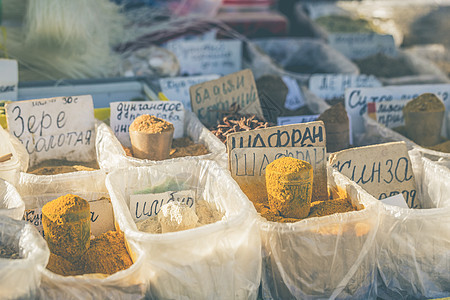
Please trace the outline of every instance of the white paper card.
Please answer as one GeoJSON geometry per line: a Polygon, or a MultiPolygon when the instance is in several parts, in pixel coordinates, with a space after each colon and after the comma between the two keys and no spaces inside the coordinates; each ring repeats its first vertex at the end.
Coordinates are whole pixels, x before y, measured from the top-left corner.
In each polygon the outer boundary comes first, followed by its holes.
{"type": "Polygon", "coordinates": [[[317,96],[321,98],[326,100],[330,100],[334,98],[343,98],[345,94],[345,89],[352,87],[356,88],[363,87],[381,87],[382,83],[372,75],[341,74],[313,74],[309,80],[309,90],[317,96]]]}
{"type": "Polygon", "coordinates": [[[362,133],[364,129],[363,122],[363,116],[368,114],[367,104],[373,102],[386,102],[396,100],[404,101],[406,102],[424,93],[435,93],[444,103],[446,110],[450,110],[450,103],[449,99],[450,91],[450,84],[428,84],[426,85],[414,85],[392,86],[377,88],[352,88],[346,89],[345,96],[345,107],[350,120],[352,135],[354,136],[362,133]]]}
{"type": "Polygon", "coordinates": [[[178,60],[180,65],[180,73],[183,75],[199,75],[214,74],[225,75],[236,72],[242,69],[242,41],[230,40],[215,40],[213,41],[172,41],[168,42],[166,48],[170,51],[174,53],[178,60]]]}
{"type": "Polygon", "coordinates": [[[406,202],[402,193],[400,193],[393,196],[380,200],[383,203],[387,205],[397,206],[399,207],[408,209],[409,208],[406,202]]]}
{"type": "Polygon", "coordinates": [[[391,35],[382,35],[374,33],[328,33],[328,39],[330,46],[337,50],[350,59],[360,59],[380,53],[390,56],[396,56],[397,52],[393,36],[391,35]]]}
{"type": "Polygon", "coordinates": [[[290,110],[296,110],[306,105],[303,95],[298,84],[296,80],[288,76],[283,76],[282,79],[288,88],[288,93],[286,97],[285,105],[285,109],[286,108],[290,110]]]}
{"type": "Polygon", "coordinates": [[[217,79],[221,76],[214,74],[210,75],[197,76],[183,77],[173,77],[163,78],[159,79],[160,86],[163,94],[169,99],[179,101],[183,103],[185,109],[191,111],[191,105],[189,89],[191,86],[208,81],[217,79]]]}
{"type": "Polygon", "coordinates": [[[22,101],[17,101],[6,105],[6,113],[9,131],[23,143],[30,156],[30,165],[32,166],[42,161],[50,159],[64,159],[72,161],[90,161],[95,160],[95,123],[93,101],[91,95],[82,95],[84,96],[62,97],[22,101]]]}
{"type": "Polygon", "coordinates": [[[174,125],[174,138],[181,138],[184,134],[184,122],[185,114],[183,104],[178,101],[126,101],[124,102],[111,102],[110,105],[111,112],[110,113],[110,125],[114,133],[123,146],[127,147],[131,147],[131,143],[129,135],[129,127],[131,124],[138,116],[146,114],[153,115],[159,118],[166,120],[174,125]]]}
{"type": "Polygon", "coordinates": [[[132,216],[135,221],[139,221],[144,220],[150,217],[157,215],[163,205],[173,201],[183,203],[194,209],[195,209],[195,190],[184,190],[182,191],[171,191],[160,193],[144,194],[130,195],[130,211],[132,216]]]}
{"type": "Polygon", "coordinates": [[[306,123],[316,121],[317,119],[320,115],[318,114],[314,115],[308,115],[296,116],[278,117],[277,120],[277,126],[294,124],[302,123],[306,123]]]}
{"type": "Polygon", "coordinates": [[[0,100],[8,100],[13,101],[17,100],[18,92],[18,64],[16,60],[0,59],[0,100]]]}
{"type": "Polygon", "coordinates": [[[403,111],[403,107],[410,101],[401,101],[403,100],[398,101],[394,100],[395,101],[372,103],[368,103],[368,116],[372,118],[381,124],[389,128],[393,128],[405,125],[404,120],[403,111]]]}

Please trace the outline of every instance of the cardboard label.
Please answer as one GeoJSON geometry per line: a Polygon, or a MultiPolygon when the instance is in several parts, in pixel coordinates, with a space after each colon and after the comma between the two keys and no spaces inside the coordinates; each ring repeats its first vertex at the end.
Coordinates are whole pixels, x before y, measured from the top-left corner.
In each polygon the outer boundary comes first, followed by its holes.
{"type": "Polygon", "coordinates": [[[178,101],[127,101],[123,102],[111,102],[110,105],[111,112],[110,113],[110,125],[114,133],[120,142],[126,147],[131,147],[131,143],[129,135],[129,127],[131,124],[138,116],[146,114],[153,115],[159,118],[166,120],[174,125],[174,133],[173,138],[181,138],[184,134],[184,122],[185,114],[183,104],[178,101]]]}
{"type": "Polygon", "coordinates": [[[6,105],[6,113],[9,131],[22,142],[30,156],[30,165],[32,166],[42,161],[50,159],[64,159],[74,161],[91,161],[96,159],[95,150],[95,127],[93,101],[90,95],[82,96],[62,97],[22,101],[17,101],[6,105]]]}
{"type": "Polygon", "coordinates": [[[197,115],[201,122],[207,126],[211,126],[216,124],[217,120],[221,118],[222,114],[230,109],[231,104],[238,103],[242,113],[256,114],[257,116],[262,118],[263,114],[254,78],[251,70],[247,69],[219,78],[219,79],[206,82],[196,85],[190,87],[191,106],[193,112],[197,115]]]}
{"type": "Polygon", "coordinates": [[[410,208],[418,208],[417,196],[417,190],[411,163],[405,142],[395,142],[345,150],[331,154],[329,160],[331,166],[358,184],[370,194],[380,200],[402,193],[410,208]]]}
{"type": "Polygon", "coordinates": [[[150,217],[157,215],[163,205],[173,201],[184,203],[190,207],[194,209],[196,199],[194,190],[184,190],[182,191],[171,191],[160,193],[144,194],[130,195],[130,211],[132,216],[135,221],[139,221],[144,220],[150,217]]]}
{"type": "Polygon", "coordinates": [[[237,148],[247,148],[298,147],[326,147],[326,142],[325,129],[322,120],[314,122],[273,127],[248,131],[234,133],[227,135],[227,152],[230,155],[232,149],[237,148]]]}
{"type": "Polygon", "coordinates": [[[382,83],[372,75],[368,76],[369,75],[341,74],[313,74],[309,80],[309,90],[317,96],[321,98],[326,100],[330,100],[336,98],[344,98],[346,88],[355,87],[355,88],[364,87],[381,87],[382,83]]]}
{"type": "Polygon", "coordinates": [[[387,205],[397,206],[403,208],[409,208],[403,196],[404,195],[400,193],[393,196],[380,200],[383,203],[387,205]]]}
{"type": "Polygon", "coordinates": [[[282,117],[278,117],[277,122],[277,124],[278,126],[295,124],[312,122],[317,120],[317,119],[320,115],[318,114],[316,115],[310,115],[294,116],[282,117]]]}
{"type": "Polygon", "coordinates": [[[0,100],[8,100],[13,101],[17,100],[18,94],[18,80],[19,82],[18,73],[18,64],[16,60],[0,59],[0,100]]]}
{"type": "Polygon", "coordinates": [[[204,41],[171,41],[167,43],[166,48],[170,51],[174,53],[178,60],[180,65],[180,73],[183,75],[199,75],[214,74],[225,75],[242,70],[242,41],[236,40],[214,40],[212,41],[206,40],[204,41]]]}
{"type": "Polygon", "coordinates": [[[367,103],[368,112],[368,116],[373,119],[380,123],[389,128],[393,128],[405,125],[404,120],[403,111],[403,107],[410,101],[388,101],[390,102],[367,103]]]}
{"type": "Polygon", "coordinates": [[[328,39],[330,46],[343,54],[350,59],[360,59],[380,53],[390,56],[396,56],[397,52],[393,36],[391,35],[382,35],[374,33],[328,33],[328,39]]]}
{"type": "Polygon", "coordinates": [[[322,200],[327,199],[327,178],[326,167],[327,159],[325,147],[283,147],[279,148],[236,148],[232,150],[229,159],[231,163],[231,173],[233,178],[241,185],[245,185],[249,180],[262,183],[260,188],[265,190],[265,170],[268,164],[281,157],[291,157],[306,161],[313,167],[313,200],[322,200]]]}
{"type": "Polygon", "coordinates": [[[288,93],[286,97],[285,105],[284,105],[286,109],[292,110],[296,110],[306,105],[303,95],[297,82],[295,79],[288,76],[282,76],[282,79],[288,88],[288,93]]]}
{"type": "Polygon", "coordinates": [[[169,99],[179,101],[183,103],[185,109],[191,111],[191,107],[189,89],[191,86],[208,81],[217,79],[221,76],[213,74],[211,75],[198,76],[184,77],[175,77],[163,78],[159,79],[160,86],[163,94],[169,99]]]}
{"type": "MultiPolygon", "coordinates": [[[[115,229],[114,222],[114,218],[112,205],[108,199],[101,199],[97,200],[89,201],[90,206],[91,220],[91,234],[97,236],[107,231],[115,229]]],[[[40,234],[44,236],[42,221],[42,208],[37,208],[33,209],[26,209],[24,213],[23,220],[29,222],[36,227],[40,234]]],[[[49,197],[48,202],[56,198],[53,197],[49,197]]]]}
{"type": "Polygon", "coordinates": [[[417,97],[424,93],[435,93],[444,103],[446,110],[450,110],[450,101],[448,101],[450,93],[450,84],[429,84],[427,85],[415,85],[393,86],[378,88],[352,88],[346,89],[345,96],[345,104],[346,110],[350,119],[351,129],[354,135],[362,133],[364,129],[363,122],[363,115],[367,115],[367,104],[373,102],[386,102],[396,100],[407,101],[417,97]]]}
{"type": "Polygon", "coordinates": [[[313,167],[321,165],[314,172],[314,181],[313,194],[314,200],[323,199],[327,197],[327,173],[321,171],[326,165],[326,141],[324,125],[322,121],[308,123],[280,126],[234,133],[227,136],[227,151],[229,159],[229,169],[231,170],[233,178],[238,182],[244,192],[254,201],[263,201],[266,189],[265,184],[264,171],[267,164],[276,159],[285,156],[289,156],[307,161],[311,163],[313,167]],[[254,198],[249,190],[259,190],[258,195],[254,198]],[[259,171],[255,173],[247,168],[254,168],[259,171]],[[247,190],[246,188],[253,185],[257,187],[247,190]],[[239,170],[246,170],[242,175],[239,170]],[[246,166],[244,169],[242,163],[246,166]]]}

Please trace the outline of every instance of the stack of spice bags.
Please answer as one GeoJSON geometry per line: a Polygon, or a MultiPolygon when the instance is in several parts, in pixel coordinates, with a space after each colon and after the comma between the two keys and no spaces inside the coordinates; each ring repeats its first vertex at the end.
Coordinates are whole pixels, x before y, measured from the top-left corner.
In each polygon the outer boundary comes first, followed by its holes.
{"type": "MultiPolygon", "coordinates": [[[[42,233],[45,227],[43,229],[43,206],[63,196],[69,200],[72,195],[78,196],[84,199],[89,203],[90,211],[89,217],[90,225],[90,236],[101,237],[111,244],[111,249],[116,249],[113,244],[115,239],[113,234],[108,237],[108,233],[115,233],[121,229],[116,226],[113,211],[105,185],[105,173],[101,171],[85,172],[48,176],[37,176],[35,181],[28,180],[20,184],[17,188],[25,203],[25,211],[24,218],[32,224],[42,233]],[[96,173],[96,176],[85,175],[87,173],[96,173]]],[[[82,271],[73,272],[73,266],[67,264],[67,262],[56,256],[50,258],[50,263],[42,272],[42,283],[40,287],[41,297],[48,299],[74,298],[81,299],[128,298],[141,298],[145,289],[145,283],[141,276],[145,254],[139,246],[125,235],[124,242],[128,253],[132,261],[132,265],[121,271],[115,271],[109,275],[105,273],[109,267],[103,260],[102,264],[105,270],[100,273],[92,274],[86,274],[82,271]]],[[[92,252],[100,259],[102,249],[97,252],[92,252]]],[[[65,211],[61,206],[60,211],[65,211]]],[[[91,260],[96,258],[89,256],[91,260]]],[[[95,241],[91,239],[91,244],[95,241]]],[[[83,260],[87,261],[88,257],[83,260]]]]}
{"type": "Polygon", "coordinates": [[[450,178],[450,170],[426,158],[422,157],[419,150],[409,151],[418,189],[418,199],[422,209],[408,209],[384,204],[381,211],[383,216],[377,238],[378,251],[377,264],[379,273],[378,288],[378,296],[384,299],[403,298],[409,297],[418,298],[438,298],[450,296],[449,260],[450,254],[450,202],[449,198],[450,192],[448,182],[450,178]]]}
{"type": "Polygon", "coordinates": [[[0,215],[7,216],[13,219],[19,220],[23,218],[24,211],[25,205],[17,191],[13,185],[6,181],[0,179],[0,215]]]}
{"type": "MultiPolygon", "coordinates": [[[[117,168],[135,166],[142,166],[160,163],[154,160],[137,158],[132,156],[128,156],[121,143],[115,136],[111,128],[105,124],[101,124],[98,128],[98,134],[103,137],[97,141],[97,155],[100,166],[108,172],[117,168]]],[[[209,153],[196,156],[188,156],[170,159],[175,161],[186,160],[196,160],[201,159],[220,160],[223,156],[225,152],[225,147],[199,120],[196,115],[188,111],[184,111],[185,113],[184,130],[184,137],[188,137],[196,144],[201,144],[205,145],[209,153]]]]}
{"type": "Polygon", "coordinates": [[[157,299],[173,299],[183,297],[187,299],[256,299],[261,277],[261,243],[256,221],[256,211],[246,199],[228,172],[213,161],[203,160],[172,160],[157,165],[116,170],[108,174],[106,184],[110,194],[118,224],[125,234],[140,244],[145,250],[147,255],[145,263],[146,279],[150,284],[150,289],[147,293],[147,297],[157,299]],[[185,224],[194,220],[193,226],[182,226],[186,230],[178,231],[174,230],[166,231],[163,220],[169,216],[174,221],[184,220],[179,224],[185,224]],[[148,230],[140,226],[142,219],[150,225],[152,220],[160,222],[160,230],[148,230]],[[173,195],[174,192],[190,196],[173,203],[164,194],[173,195]],[[186,212],[178,217],[176,213],[166,215],[166,208],[173,205],[179,205],[180,212],[186,212]],[[196,218],[189,207],[182,205],[195,201],[195,211],[199,223],[195,223],[196,218]],[[215,213],[198,210],[205,205],[214,208],[215,213]],[[212,223],[206,219],[218,213],[220,217],[212,223]]]}
{"type": "Polygon", "coordinates": [[[0,215],[0,299],[35,299],[39,297],[39,288],[41,281],[42,273],[47,263],[49,256],[49,251],[45,242],[32,225],[22,221],[14,220],[6,216],[0,215]]]}
{"type": "Polygon", "coordinates": [[[328,184],[329,188],[348,198],[358,210],[347,212],[304,219],[293,223],[270,222],[261,217],[259,223],[262,240],[263,265],[262,276],[262,294],[264,299],[301,299],[318,297],[345,298],[367,298],[375,296],[376,288],[376,244],[375,240],[380,221],[379,206],[375,199],[358,186],[336,171],[328,168],[328,184]]]}

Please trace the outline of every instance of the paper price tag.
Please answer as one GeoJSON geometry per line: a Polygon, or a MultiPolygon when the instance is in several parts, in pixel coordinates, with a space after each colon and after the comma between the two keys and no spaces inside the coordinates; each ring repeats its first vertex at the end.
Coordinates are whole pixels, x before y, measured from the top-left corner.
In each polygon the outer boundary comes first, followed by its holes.
{"type": "Polygon", "coordinates": [[[90,161],[95,160],[95,127],[93,101],[90,95],[83,96],[63,97],[21,101],[17,101],[6,105],[6,114],[9,131],[22,142],[30,156],[30,165],[32,166],[42,161],[50,159],[63,159],[75,161],[90,161]]]}
{"type": "Polygon", "coordinates": [[[198,75],[215,74],[226,75],[241,70],[242,66],[242,41],[226,40],[221,41],[217,40],[211,41],[206,40],[204,41],[172,41],[168,42],[166,48],[175,54],[180,64],[180,73],[183,75],[198,75]]]}
{"type": "Polygon", "coordinates": [[[277,125],[281,126],[284,125],[288,125],[295,124],[312,122],[317,120],[320,115],[318,114],[316,115],[308,115],[296,116],[282,117],[278,117],[277,121],[277,125]]]}
{"type": "Polygon", "coordinates": [[[363,116],[368,114],[367,105],[369,103],[390,102],[394,100],[402,101],[406,102],[424,93],[435,93],[444,103],[446,110],[450,110],[450,103],[449,99],[450,91],[450,84],[428,84],[426,85],[416,85],[390,86],[378,88],[347,88],[345,94],[345,106],[350,119],[352,135],[362,134],[364,129],[363,122],[363,116]]]}
{"type": "Polygon", "coordinates": [[[376,198],[381,200],[397,194],[402,193],[409,207],[414,208],[418,207],[417,198],[417,190],[411,163],[405,142],[395,142],[344,150],[331,154],[329,160],[331,166],[358,184],[370,194],[376,198]]]}
{"type": "Polygon", "coordinates": [[[13,100],[11,101],[17,100],[18,92],[18,64],[16,60],[0,59],[0,100],[13,100]]]}
{"type": "Polygon", "coordinates": [[[166,120],[174,125],[174,138],[181,138],[184,134],[184,122],[185,114],[183,104],[178,101],[126,101],[124,102],[111,102],[110,107],[111,111],[110,116],[110,125],[114,133],[123,146],[127,147],[131,147],[131,143],[129,135],[129,127],[131,124],[138,116],[146,114],[153,115],[159,118],[166,120]]]}
{"type": "Polygon", "coordinates": [[[345,94],[345,89],[353,87],[355,88],[364,87],[381,87],[382,83],[372,75],[368,76],[368,75],[340,74],[313,74],[309,80],[309,90],[317,96],[321,98],[326,100],[330,100],[336,98],[343,98],[345,94]]]}
{"type": "Polygon", "coordinates": [[[191,86],[202,83],[208,81],[217,79],[221,76],[213,74],[213,75],[196,76],[186,77],[179,77],[161,78],[159,81],[163,94],[169,99],[179,101],[183,103],[185,109],[191,111],[191,107],[189,89],[191,86]]]}
{"type": "Polygon", "coordinates": [[[374,33],[328,33],[328,39],[330,46],[336,49],[350,59],[360,59],[380,53],[390,56],[397,56],[397,51],[393,36],[391,35],[382,35],[374,33]]]}
{"type": "Polygon", "coordinates": [[[194,209],[195,209],[195,203],[196,199],[194,190],[185,190],[181,191],[171,191],[160,193],[144,194],[130,195],[130,211],[132,216],[135,221],[141,221],[158,214],[162,206],[173,201],[183,203],[194,209]]]}
{"type": "Polygon", "coordinates": [[[207,126],[215,125],[217,120],[221,118],[223,112],[228,111],[233,103],[238,103],[243,113],[255,114],[259,117],[263,118],[263,113],[254,78],[251,70],[247,69],[220,78],[216,80],[209,81],[196,85],[190,87],[190,92],[192,111],[197,115],[201,122],[207,126]]]}
{"type": "Polygon", "coordinates": [[[391,102],[367,103],[368,112],[368,116],[375,120],[379,123],[389,128],[393,128],[405,125],[404,120],[403,111],[403,107],[410,101],[389,101],[391,102]]]}

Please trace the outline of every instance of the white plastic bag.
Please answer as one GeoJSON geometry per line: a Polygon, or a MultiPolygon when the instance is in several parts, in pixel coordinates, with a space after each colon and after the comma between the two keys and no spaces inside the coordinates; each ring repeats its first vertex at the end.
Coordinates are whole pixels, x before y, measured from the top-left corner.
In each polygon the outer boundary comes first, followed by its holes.
{"type": "Polygon", "coordinates": [[[270,222],[261,218],[260,224],[262,239],[263,262],[262,281],[262,294],[264,299],[301,299],[346,298],[364,299],[375,296],[376,288],[376,246],[375,239],[378,229],[380,219],[379,212],[379,203],[360,187],[336,171],[329,169],[328,185],[332,187],[336,186],[346,191],[353,204],[359,207],[364,206],[362,210],[306,219],[295,223],[280,223],[270,222]]]}
{"type": "Polygon", "coordinates": [[[111,128],[105,124],[101,124],[98,128],[98,135],[101,137],[96,141],[97,149],[97,155],[100,167],[108,172],[121,167],[140,166],[150,165],[162,163],[169,161],[177,161],[206,159],[213,160],[221,160],[226,150],[224,144],[207,129],[199,120],[194,113],[186,111],[185,120],[185,131],[184,136],[188,136],[192,139],[194,143],[201,143],[206,146],[210,153],[204,155],[183,157],[160,161],[155,161],[130,157],[126,156],[125,151],[119,141],[115,136],[111,128]]]}
{"type": "Polygon", "coordinates": [[[378,288],[378,296],[384,299],[425,298],[438,298],[450,296],[450,192],[449,179],[450,171],[421,156],[417,150],[409,151],[418,188],[418,199],[422,207],[427,209],[406,209],[387,205],[383,205],[383,218],[377,238],[378,250],[377,264],[379,273],[378,288]]]}
{"type": "Polygon", "coordinates": [[[108,174],[106,184],[110,194],[118,224],[129,236],[142,245],[147,254],[145,265],[147,279],[150,283],[150,290],[146,296],[152,299],[256,299],[261,276],[261,249],[260,238],[256,221],[256,211],[239,188],[228,172],[212,161],[202,160],[185,160],[183,161],[168,161],[163,164],[118,170],[108,174]],[[156,187],[173,181],[178,190],[189,188],[196,191],[198,198],[215,204],[226,215],[221,221],[184,231],[161,234],[152,234],[138,231],[130,212],[130,195],[139,190],[156,187]]]}
{"type": "MultiPolygon", "coordinates": [[[[120,271],[107,277],[105,276],[84,275],[78,276],[62,276],[54,273],[46,269],[43,271],[42,284],[40,290],[40,296],[44,299],[114,299],[118,298],[123,299],[139,299],[143,297],[146,286],[145,282],[142,278],[143,266],[144,258],[145,254],[142,249],[125,235],[129,243],[130,254],[134,262],[132,266],[126,270],[120,271]]],[[[49,197],[56,199],[57,197],[71,193],[82,197],[89,201],[97,199],[101,196],[108,196],[105,184],[105,180],[106,174],[101,170],[97,171],[91,171],[79,172],[49,176],[32,176],[22,182],[18,189],[24,200],[26,209],[41,209],[44,204],[49,201],[49,197]]]]}
{"type": "Polygon", "coordinates": [[[20,259],[10,259],[0,258],[0,299],[33,299],[37,298],[39,285],[40,285],[42,272],[46,265],[50,254],[47,246],[45,242],[39,235],[32,225],[22,221],[14,220],[6,216],[0,215],[0,244],[6,245],[18,250],[22,258],[20,259]]]}
{"type": "Polygon", "coordinates": [[[8,160],[4,162],[0,162],[0,178],[8,181],[14,185],[18,183],[20,171],[26,171],[28,166],[28,155],[25,149],[19,140],[18,140],[7,131],[0,127],[0,156],[2,156],[11,153],[12,157],[8,160]]]}
{"type": "Polygon", "coordinates": [[[8,216],[13,219],[18,220],[22,219],[25,207],[25,205],[17,191],[12,184],[4,180],[0,179],[0,215],[8,216]]]}

